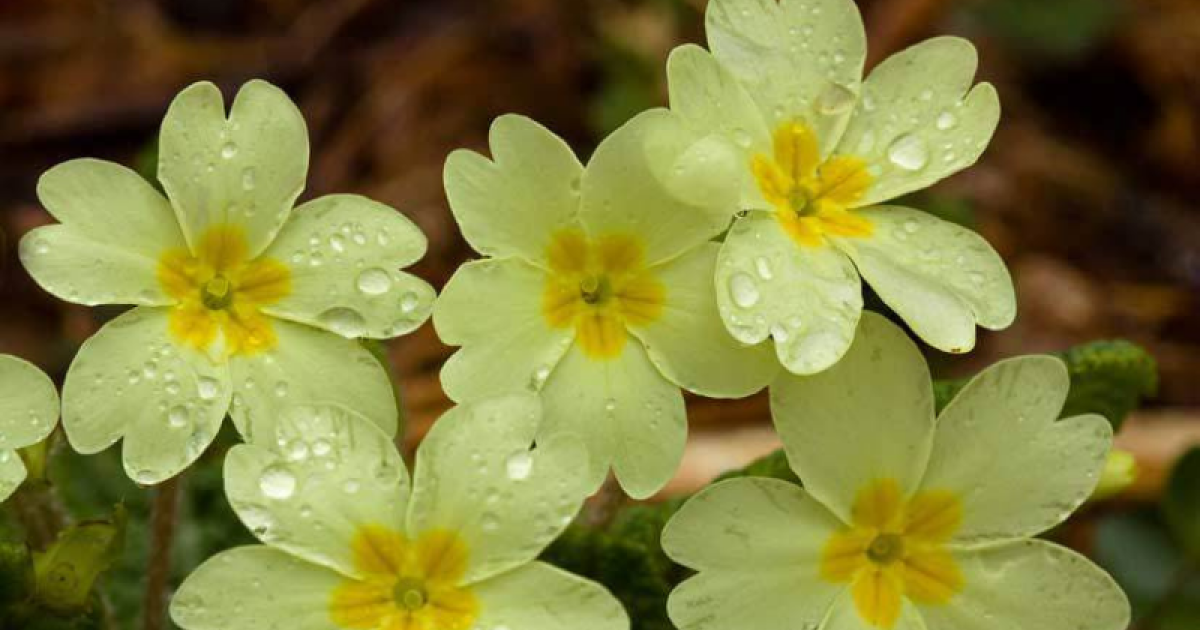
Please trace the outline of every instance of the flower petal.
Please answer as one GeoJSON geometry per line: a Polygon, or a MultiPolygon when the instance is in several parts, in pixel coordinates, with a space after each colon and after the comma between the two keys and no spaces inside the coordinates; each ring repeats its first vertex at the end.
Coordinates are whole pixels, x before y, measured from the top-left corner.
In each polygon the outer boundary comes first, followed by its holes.
{"type": "Polygon", "coordinates": [[[447,158],[444,175],[447,198],[464,237],[477,252],[492,256],[516,256],[543,265],[552,234],[574,222],[579,206],[580,182],[584,169],[569,146],[557,136],[536,122],[524,116],[506,115],[496,119],[492,124],[489,136],[492,160],[469,150],[456,150],[447,158]]]}
{"type": "Polygon", "coordinates": [[[509,628],[527,630],[548,630],[558,628],[576,630],[629,630],[629,619],[621,604],[603,585],[567,572],[542,562],[532,562],[478,584],[473,589],[481,600],[480,616],[475,626],[479,628],[509,628]]]}
{"type": "Polygon", "coordinates": [[[664,378],[650,360],[640,342],[631,338],[617,357],[595,360],[588,357],[578,344],[573,344],[551,375],[542,392],[547,411],[539,440],[554,439],[563,434],[581,435],[587,444],[590,468],[575,467],[587,478],[586,488],[593,491],[601,485],[611,464],[622,489],[633,498],[646,498],[661,489],[676,471],[682,458],[687,429],[683,397],[678,387],[664,378]]]}
{"type": "MultiPolygon", "coordinates": [[[[715,134],[729,139],[740,160],[748,166],[756,154],[770,154],[772,150],[772,134],[752,97],[733,75],[706,50],[698,46],[687,44],[674,49],[668,58],[667,69],[669,80],[671,111],[675,113],[697,138],[715,134]]],[[[739,209],[765,209],[770,207],[761,192],[749,168],[735,169],[733,179],[721,183],[740,191],[739,209]]]]}
{"type": "Polygon", "coordinates": [[[1071,383],[1064,364],[1052,356],[1030,356],[1001,361],[976,376],[943,411],[938,422],[932,453],[922,486],[923,490],[948,490],[957,493],[963,502],[963,521],[952,541],[960,545],[991,543],[1000,540],[1034,536],[1060,523],[1087,498],[1096,484],[1111,443],[1111,427],[1101,416],[1083,416],[1057,421],[1071,383]]]}
{"type": "Polygon", "coordinates": [[[715,243],[707,243],[654,270],[656,277],[666,288],[666,297],[661,315],[648,324],[630,327],[630,332],[645,344],[650,359],[669,380],[689,391],[710,397],[729,398],[743,397],[759,391],[768,384],[778,370],[778,363],[767,345],[744,346],[728,335],[720,318],[712,286],[720,246],[715,243]]]}
{"type": "Polygon", "coordinates": [[[72,448],[85,455],[100,452],[124,436],[124,464],[127,474],[140,484],[155,484],[173,476],[193,463],[213,440],[230,404],[229,374],[225,366],[212,364],[206,355],[169,341],[167,309],[139,307],[117,317],[84,343],[70,367],[63,388],[63,426],[72,448]]]}
{"type": "Polygon", "coordinates": [[[917,44],[888,58],[872,71],[863,85],[862,93],[850,122],[837,147],[836,153],[864,159],[876,180],[855,205],[868,206],[923,188],[973,164],[986,147],[999,120],[1000,106],[995,89],[987,82],[971,87],[977,64],[977,52],[969,41],[955,37],[937,37],[917,44]]]}
{"type": "Polygon", "coordinates": [[[287,296],[263,309],[268,314],[332,331],[347,337],[389,338],[410,332],[426,320],[432,308],[434,290],[427,282],[399,270],[419,260],[426,251],[426,239],[414,223],[402,214],[387,206],[357,195],[329,195],[304,204],[297,208],[264,255],[289,265],[292,290],[287,296]]]}
{"type": "Polygon", "coordinates": [[[1085,557],[1055,544],[1040,540],[1024,540],[985,548],[957,556],[965,577],[964,588],[948,604],[920,607],[928,630],[1007,630],[1013,628],[1028,630],[1056,630],[1064,628],[1086,628],[1090,630],[1124,630],[1130,622],[1130,607],[1128,599],[1111,577],[1085,557]]]}
{"type": "Polygon", "coordinates": [[[58,393],[52,381],[36,366],[14,356],[0,355],[0,450],[20,448],[40,442],[51,434],[57,422],[60,410],[58,393]]]}
{"type": "Polygon", "coordinates": [[[158,174],[194,253],[201,235],[212,225],[235,224],[244,227],[252,259],[264,250],[287,219],[295,201],[304,187],[309,155],[307,129],[301,113],[282,90],[262,80],[248,81],[237,94],[227,119],[221,90],[209,82],[197,82],[179,93],[169,107],[161,127],[158,174]]]}
{"type": "Polygon", "coordinates": [[[92,159],[77,159],[56,166],[44,173],[38,183],[38,196],[47,209],[61,224],[34,229],[22,239],[20,249],[22,263],[40,286],[60,299],[83,304],[121,303],[163,306],[174,301],[161,290],[157,275],[158,258],[166,250],[184,246],[183,236],[169,203],[147,182],[134,172],[118,164],[92,159]]]}
{"type": "Polygon", "coordinates": [[[784,374],[771,386],[772,415],[793,469],[797,472],[808,492],[846,522],[851,524],[853,502],[858,495],[875,482],[895,482],[906,497],[915,490],[925,468],[934,429],[934,404],[930,374],[920,351],[904,332],[881,316],[869,312],[864,315],[853,345],[840,362],[822,373],[803,377],[784,374]]]}
{"type": "Polygon", "coordinates": [[[329,599],[344,579],[333,571],[292,557],[278,550],[263,546],[244,546],[224,551],[206,561],[187,578],[174,596],[170,608],[170,616],[183,630],[342,630],[331,620],[329,599]]]}
{"type": "Polygon", "coordinates": [[[866,53],[866,39],[861,18],[854,2],[849,0],[713,0],[706,11],[706,31],[714,56],[733,73],[757,102],[763,117],[771,128],[798,118],[817,131],[825,155],[834,146],[852,111],[861,79],[866,53]]]}
{"type": "Polygon", "coordinates": [[[638,238],[644,247],[645,261],[651,266],[670,259],[715,237],[727,228],[737,208],[737,190],[727,184],[740,170],[739,158],[728,143],[716,138],[697,139],[684,125],[681,118],[662,108],[640,113],[600,143],[588,164],[583,180],[583,196],[580,219],[591,236],[626,235],[638,238]]]}
{"type": "Polygon", "coordinates": [[[835,241],[853,260],[862,276],[889,307],[899,314],[918,336],[934,347],[947,352],[966,352],[975,346],[975,324],[994,330],[1006,328],[1016,315],[1015,293],[1010,275],[1002,260],[988,242],[975,232],[916,210],[895,206],[881,206],[854,213],[874,224],[873,235],[865,238],[840,238],[835,241]]]}
{"type": "Polygon", "coordinates": [[[773,213],[754,212],[734,223],[721,249],[715,277],[717,301],[723,321],[734,338],[745,344],[759,344],[769,336],[773,337],[779,359],[790,372],[801,374],[818,372],[837,362],[850,345],[863,306],[858,273],[849,259],[835,248],[823,245],[809,246],[797,244],[783,231],[773,213]]]}
{"type": "Polygon", "coordinates": [[[754,571],[790,567],[798,572],[808,565],[815,579],[827,539],[844,526],[837,518],[795,484],[773,479],[748,477],[729,479],[709,486],[687,501],[668,523],[662,534],[662,549],[675,562],[699,571],[754,571]]]}
{"type": "Polygon", "coordinates": [[[0,450],[0,502],[4,501],[15,492],[28,475],[22,460],[15,450],[0,450]]]}
{"type": "Polygon", "coordinates": [[[434,325],[439,336],[446,344],[463,346],[443,365],[440,378],[447,395],[455,402],[521,391],[540,391],[550,373],[566,351],[574,334],[574,327],[551,328],[543,313],[542,301],[547,279],[546,273],[523,260],[511,259],[471,261],[459,267],[445,286],[434,307],[434,325]]]}
{"type": "Polygon", "coordinates": [[[445,529],[456,532],[467,545],[470,563],[462,583],[481,581],[529,562],[557,537],[576,515],[588,490],[577,470],[586,467],[586,450],[575,436],[560,436],[538,441],[537,448],[531,449],[542,415],[542,406],[534,394],[516,394],[466,403],[448,411],[435,424],[418,449],[414,475],[414,487],[407,528],[411,536],[433,529],[445,529]]]}
{"type": "Polygon", "coordinates": [[[257,443],[234,446],[225,460],[225,488],[229,501],[245,525],[263,542],[308,561],[327,566],[351,577],[363,577],[354,561],[352,543],[366,526],[384,526],[402,532],[409,492],[408,473],[389,436],[364,417],[338,406],[290,406],[275,422],[274,429],[259,436],[257,443]]]}
{"type": "Polygon", "coordinates": [[[353,410],[373,422],[389,436],[395,435],[397,428],[397,404],[390,379],[381,362],[359,343],[319,329],[276,319],[270,321],[278,342],[271,350],[247,355],[235,355],[229,362],[235,394],[230,416],[246,441],[255,441],[260,425],[266,426],[286,408],[298,404],[330,404],[353,410]]]}
{"type": "Polygon", "coordinates": [[[717,571],[703,572],[683,582],[671,592],[667,604],[669,617],[680,630],[790,630],[816,627],[824,618],[831,603],[843,586],[821,580],[814,567],[788,566],[742,571],[717,571]]]}

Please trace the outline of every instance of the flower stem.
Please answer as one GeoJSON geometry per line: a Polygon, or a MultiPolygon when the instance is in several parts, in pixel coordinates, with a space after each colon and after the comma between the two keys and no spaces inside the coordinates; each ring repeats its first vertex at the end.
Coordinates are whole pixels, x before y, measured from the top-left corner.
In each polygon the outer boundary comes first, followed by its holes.
{"type": "Polygon", "coordinates": [[[145,591],[143,601],[143,630],[164,630],[166,626],[166,610],[170,586],[171,554],[179,516],[182,491],[182,474],[161,483],[156,488],[151,510],[151,544],[147,567],[145,591]]]}

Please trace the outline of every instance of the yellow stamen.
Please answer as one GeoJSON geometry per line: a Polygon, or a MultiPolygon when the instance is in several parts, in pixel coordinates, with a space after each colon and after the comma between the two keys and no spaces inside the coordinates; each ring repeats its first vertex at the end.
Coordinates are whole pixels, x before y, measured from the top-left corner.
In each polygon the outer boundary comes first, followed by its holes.
{"type": "Polygon", "coordinates": [[[619,356],[628,339],[627,326],[648,324],[660,317],[665,299],[665,288],[644,265],[644,251],[639,239],[625,235],[611,235],[590,241],[579,230],[565,230],[553,236],[547,252],[550,268],[542,299],[542,312],[548,324],[556,328],[574,327],[581,348],[587,356],[597,359],[607,359],[619,356]]]}
{"type": "Polygon", "coordinates": [[[946,545],[962,523],[961,502],[954,493],[943,491],[925,491],[906,501],[896,480],[884,478],[871,483],[859,493],[852,508],[850,527],[831,536],[823,551],[820,572],[822,578],[832,583],[849,583],[856,609],[863,620],[870,625],[885,629],[893,627],[898,621],[905,597],[923,605],[940,605],[948,602],[963,588],[963,576],[946,545]]]}
{"type": "Polygon", "coordinates": [[[799,244],[810,247],[822,245],[826,234],[848,237],[869,236],[874,228],[869,221],[852,213],[850,208],[869,188],[873,180],[862,159],[842,155],[821,162],[818,141],[813,131],[799,122],[789,122],[782,125],[774,132],[773,156],[757,155],[751,159],[751,170],[763,196],[776,210],[777,219],[786,232],[799,244]]]}
{"type": "Polygon", "coordinates": [[[185,249],[168,250],[159,259],[157,275],[164,292],[178,301],[169,316],[169,331],[177,342],[207,351],[217,339],[219,333],[224,335],[224,349],[227,354],[248,354],[272,348],[277,341],[269,320],[260,308],[282,300],[291,292],[291,271],[280,262],[267,258],[249,259],[248,242],[240,226],[218,225],[207,230],[198,241],[195,254],[185,249]]]}
{"type": "Polygon", "coordinates": [[[467,630],[473,626],[479,611],[478,600],[469,588],[459,585],[467,569],[468,549],[462,539],[452,532],[437,530],[428,532],[413,540],[394,530],[381,526],[370,525],[360,528],[351,543],[355,569],[362,575],[362,579],[346,579],[334,592],[329,603],[330,620],[340,627],[355,630],[430,630],[467,630]]]}

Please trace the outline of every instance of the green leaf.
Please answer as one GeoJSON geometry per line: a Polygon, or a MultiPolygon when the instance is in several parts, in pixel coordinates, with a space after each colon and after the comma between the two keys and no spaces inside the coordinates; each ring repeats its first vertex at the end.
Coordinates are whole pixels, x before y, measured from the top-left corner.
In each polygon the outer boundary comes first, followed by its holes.
{"type": "Polygon", "coordinates": [[[82,613],[88,611],[93,585],[97,577],[119,560],[124,543],[127,515],[123,506],[117,505],[111,519],[81,522],[62,531],[55,542],[45,551],[34,555],[35,599],[42,607],[63,615],[82,613]]]}
{"type": "Polygon", "coordinates": [[[25,544],[17,543],[0,543],[0,610],[8,604],[26,599],[32,591],[33,583],[33,565],[28,548],[25,544]]]}
{"type": "Polygon", "coordinates": [[[1192,558],[1200,560],[1200,447],[1194,447],[1177,462],[1171,474],[1163,500],[1162,505],[1165,520],[1177,541],[1192,558]]]}

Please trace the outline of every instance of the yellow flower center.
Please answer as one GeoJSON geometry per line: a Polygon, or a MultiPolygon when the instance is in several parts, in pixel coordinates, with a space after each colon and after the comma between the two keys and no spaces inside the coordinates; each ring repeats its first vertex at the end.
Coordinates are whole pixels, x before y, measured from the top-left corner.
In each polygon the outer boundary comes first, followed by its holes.
{"type": "Polygon", "coordinates": [[[661,315],[665,298],[665,287],[644,264],[644,248],[636,237],[625,235],[610,235],[591,241],[579,230],[564,230],[554,235],[548,248],[550,271],[543,291],[542,312],[548,324],[556,328],[574,327],[581,348],[587,356],[598,360],[618,357],[628,339],[627,325],[648,325],[661,315]]]}
{"type": "Polygon", "coordinates": [[[207,351],[221,334],[226,355],[254,353],[275,347],[276,338],[269,319],[260,309],[285,297],[291,292],[291,275],[288,268],[277,261],[263,257],[250,261],[247,240],[242,229],[232,225],[218,225],[207,230],[198,241],[196,254],[184,249],[167,250],[159,259],[157,273],[160,284],[166,294],[177,300],[169,316],[169,329],[176,342],[207,351]]]}
{"type": "Polygon", "coordinates": [[[852,526],[833,535],[824,547],[820,569],[822,578],[833,583],[849,583],[856,609],[864,621],[875,627],[892,628],[900,617],[904,597],[925,605],[945,604],[963,588],[963,575],[946,545],[960,525],[962,518],[961,501],[950,491],[926,491],[905,501],[897,481],[881,478],[859,492],[852,510],[852,526]]]}
{"type": "Polygon", "coordinates": [[[414,540],[386,527],[370,525],[360,528],[352,542],[353,564],[363,579],[346,579],[333,593],[329,603],[330,618],[339,627],[355,630],[469,630],[478,617],[479,605],[477,598],[468,587],[459,586],[467,568],[468,548],[461,538],[452,532],[437,530],[426,532],[414,540]]]}
{"type": "Polygon", "coordinates": [[[817,136],[800,122],[789,122],[780,126],[773,135],[773,156],[757,155],[752,158],[751,168],[763,197],[775,207],[777,219],[786,232],[800,245],[819,246],[824,242],[824,235],[860,237],[871,235],[873,228],[872,224],[849,209],[869,188],[873,180],[862,159],[842,155],[821,161],[817,136]]]}

